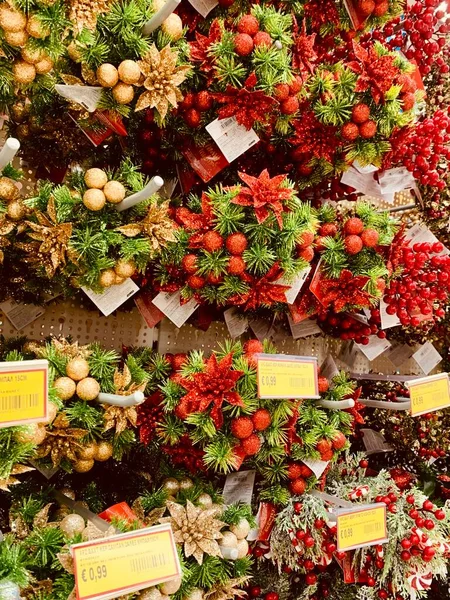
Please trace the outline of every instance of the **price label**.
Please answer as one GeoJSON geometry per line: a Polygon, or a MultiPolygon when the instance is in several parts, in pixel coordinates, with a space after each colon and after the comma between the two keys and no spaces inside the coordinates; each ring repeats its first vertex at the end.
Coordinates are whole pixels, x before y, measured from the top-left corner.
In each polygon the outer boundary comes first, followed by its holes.
{"type": "Polygon", "coordinates": [[[339,551],[344,551],[387,542],[386,505],[381,503],[367,505],[363,507],[354,509],[339,509],[337,513],[337,547],[339,551]]]}
{"type": "Polygon", "coordinates": [[[410,391],[411,409],[411,416],[418,416],[422,414],[439,410],[450,406],[450,395],[449,378],[447,373],[440,374],[405,382],[410,391]]]}
{"type": "Polygon", "coordinates": [[[73,558],[77,600],[104,600],[117,597],[170,580],[181,575],[181,569],[171,527],[166,524],[95,541],[82,543],[71,546],[71,551],[73,558]]]}
{"type": "Polygon", "coordinates": [[[257,374],[258,398],[319,398],[318,384],[317,361],[316,357],[304,357],[272,354],[256,354],[257,362],[257,374]]]}
{"type": "Polygon", "coordinates": [[[26,425],[31,423],[47,421],[48,385],[48,362],[44,360],[32,360],[28,361],[13,361],[0,364],[0,427],[9,427],[15,425],[26,425]]]}

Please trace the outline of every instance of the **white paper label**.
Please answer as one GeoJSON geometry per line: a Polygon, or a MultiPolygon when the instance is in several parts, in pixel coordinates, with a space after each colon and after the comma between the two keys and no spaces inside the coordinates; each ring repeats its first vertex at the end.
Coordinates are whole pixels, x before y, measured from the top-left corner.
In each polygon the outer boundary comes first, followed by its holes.
{"type": "Polygon", "coordinates": [[[218,0],[189,0],[189,2],[203,17],[207,17],[207,16],[211,11],[214,8],[218,5],[218,0]]]}
{"type": "Polygon", "coordinates": [[[241,502],[245,504],[251,504],[256,470],[250,470],[248,471],[229,473],[226,478],[223,490],[223,499],[225,504],[227,505],[241,502]]]}
{"type": "Polygon", "coordinates": [[[405,361],[410,359],[415,351],[411,347],[406,344],[395,344],[387,351],[386,356],[395,367],[400,367],[405,361]]]}
{"type": "Polygon", "coordinates": [[[329,354],[325,360],[322,364],[320,368],[320,375],[327,378],[330,382],[336,375],[339,375],[339,370],[332,356],[329,354]]]}
{"type": "Polygon", "coordinates": [[[102,87],[85,86],[77,85],[68,85],[56,84],[55,89],[60,95],[69,100],[78,103],[90,112],[94,112],[98,105],[103,91],[102,87]]]}
{"type": "Polygon", "coordinates": [[[372,173],[378,171],[378,167],[371,165],[362,166],[356,159],[352,164],[352,165],[358,172],[363,174],[372,173]]]}
{"type": "Polygon", "coordinates": [[[423,372],[423,373],[427,375],[442,361],[442,357],[439,353],[435,348],[431,342],[427,342],[421,346],[420,349],[413,354],[412,357],[418,365],[423,372]]]}
{"type": "Polygon", "coordinates": [[[154,305],[158,307],[179,329],[186,321],[195,311],[199,305],[193,298],[184,304],[180,304],[181,296],[179,291],[174,293],[166,292],[160,292],[152,301],[154,305]]]}
{"type": "Polygon", "coordinates": [[[48,480],[59,471],[59,467],[50,467],[48,468],[41,465],[35,460],[29,460],[28,462],[48,480]]]}
{"type": "Polygon", "coordinates": [[[45,313],[45,309],[43,307],[31,304],[25,304],[17,303],[13,300],[9,299],[0,304],[0,308],[16,330],[20,330],[24,328],[41,316],[45,313]]]}
{"type": "Polygon", "coordinates": [[[359,344],[355,344],[358,348],[366,357],[370,361],[372,361],[379,356],[389,348],[390,348],[391,344],[387,339],[380,339],[375,335],[369,336],[369,342],[367,345],[359,344]]]}
{"type": "Polygon", "coordinates": [[[382,434],[371,429],[362,428],[361,431],[363,435],[363,441],[366,451],[367,455],[383,452],[388,452],[393,451],[394,448],[388,444],[382,434]]]}
{"type": "Polygon", "coordinates": [[[329,463],[329,461],[314,460],[306,459],[302,459],[302,462],[308,467],[312,470],[317,479],[319,479],[327,467],[329,463]]]}
{"type": "Polygon", "coordinates": [[[356,168],[351,167],[341,176],[341,182],[354,188],[363,194],[369,196],[382,198],[382,193],[381,188],[377,181],[376,182],[372,173],[360,173],[356,168]]]}
{"type": "Polygon", "coordinates": [[[381,298],[379,309],[380,310],[381,328],[383,330],[400,325],[400,320],[397,314],[390,315],[386,312],[387,304],[381,298]]]}
{"type": "Polygon", "coordinates": [[[224,317],[230,336],[234,339],[239,337],[247,331],[249,325],[248,320],[238,309],[237,307],[233,307],[224,311],[224,317]]]}
{"type": "Polygon", "coordinates": [[[365,325],[367,325],[370,317],[370,313],[369,312],[369,316],[359,313],[345,313],[348,317],[349,318],[361,323],[365,325]]]}
{"type": "Polygon", "coordinates": [[[353,367],[357,359],[359,354],[358,349],[353,342],[349,342],[342,345],[338,358],[346,364],[351,367],[353,367]]]}
{"type": "Polygon", "coordinates": [[[323,333],[315,320],[308,319],[304,320],[297,324],[293,322],[292,318],[288,314],[288,319],[291,331],[292,336],[294,340],[307,337],[313,335],[321,334],[323,333]]]}
{"type": "Polygon", "coordinates": [[[249,325],[258,340],[262,342],[267,339],[271,338],[275,331],[272,325],[272,322],[261,319],[252,319],[249,321],[249,325]]]}
{"type": "Polygon", "coordinates": [[[177,178],[175,177],[176,178],[168,179],[164,184],[158,191],[159,196],[164,199],[168,199],[172,197],[174,191],[179,182],[177,178]]]}
{"type": "Polygon", "coordinates": [[[415,185],[415,180],[412,174],[404,167],[399,167],[384,171],[382,174],[379,174],[379,182],[381,189],[383,195],[388,194],[393,194],[404,190],[413,188],[415,185]]]}
{"type": "Polygon", "coordinates": [[[256,133],[253,129],[248,130],[243,126],[238,124],[235,117],[232,117],[221,120],[217,119],[206,126],[206,129],[213,139],[229,163],[233,162],[237,158],[257,143],[259,139],[256,133]]]}
{"type": "Polygon", "coordinates": [[[279,285],[290,286],[290,289],[285,292],[285,296],[288,304],[293,304],[298,294],[306,280],[311,270],[311,267],[307,267],[303,270],[302,270],[292,282],[287,282],[284,277],[278,279],[275,283],[279,285]]]}
{"type": "Polygon", "coordinates": [[[104,316],[108,316],[139,290],[139,287],[128,277],[123,283],[106,288],[104,292],[100,294],[95,293],[90,289],[86,287],[82,287],[82,289],[85,293],[103,314],[104,316]]]}

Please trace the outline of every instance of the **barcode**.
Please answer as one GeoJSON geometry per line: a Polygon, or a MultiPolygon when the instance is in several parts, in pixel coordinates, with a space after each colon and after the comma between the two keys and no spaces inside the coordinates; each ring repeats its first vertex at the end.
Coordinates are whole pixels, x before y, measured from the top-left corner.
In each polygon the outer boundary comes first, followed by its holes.
{"type": "Polygon", "coordinates": [[[222,130],[223,130],[227,129],[229,125],[230,125],[235,121],[234,117],[232,117],[222,120],[220,120],[218,121],[221,126],[222,130]]]}
{"type": "Polygon", "coordinates": [[[309,378],[294,377],[290,377],[289,380],[289,384],[292,386],[306,388],[310,388],[311,384],[311,379],[309,378]]]}
{"type": "Polygon", "coordinates": [[[0,398],[0,411],[5,412],[3,411],[15,410],[19,409],[30,408],[38,406],[39,400],[39,396],[38,392],[33,394],[25,394],[8,396],[0,398]]]}
{"type": "Polygon", "coordinates": [[[382,528],[382,524],[379,522],[374,523],[368,524],[364,526],[364,532],[365,534],[369,534],[377,532],[381,530],[382,528]]]}
{"type": "Polygon", "coordinates": [[[166,565],[166,555],[162,553],[157,554],[147,555],[138,557],[132,559],[130,565],[132,573],[133,572],[139,573],[146,570],[154,568],[161,567],[166,565]]]}

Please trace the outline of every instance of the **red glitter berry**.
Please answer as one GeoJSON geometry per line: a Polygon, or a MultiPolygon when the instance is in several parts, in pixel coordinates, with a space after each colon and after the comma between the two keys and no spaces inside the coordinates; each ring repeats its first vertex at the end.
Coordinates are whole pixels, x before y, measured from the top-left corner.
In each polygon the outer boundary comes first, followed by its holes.
{"type": "Polygon", "coordinates": [[[351,122],[344,124],[341,129],[341,134],[343,139],[347,141],[352,141],[356,140],[359,136],[359,131],[358,126],[354,123],[351,122]]]}
{"type": "Polygon", "coordinates": [[[197,261],[197,256],[194,254],[188,254],[183,257],[182,262],[182,266],[185,271],[190,274],[194,274],[197,270],[198,266],[197,261]]]}
{"type": "Polygon", "coordinates": [[[298,254],[298,257],[301,258],[307,262],[311,262],[314,258],[315,254],[314,250],[311,245],[309,247],[301,249],[298,254]]]}
{"type": "Polygon", "coordinates": [[[412,109],[414,107],[415,103],[415,97],[414,93],[408,92],[409,93],[404,93],[400,98],[400,99],[402,103],[402,107],[404,111],[408,111],[412,109]]]}
{"type": "Polygon", "coordinates": [[[318,388],[320,393],[325,393],[329,388],[329,383],[327,378],[322,376],[319,376],[318,379],[318,388]]]}
{"type": "Polygon", "coordinates": [[[242,17],[239,21],[237,28],[239,33],[246,34],[250,36],[254,36],[259,30],[259,23],[257,19],[252,14],[247,14],[242,17]]]}
{"type": "Polygon", "coordinates": [[[280,83],[275,86],[274,91],[275,98],[280,101],[280,102],[285,100],[289,97],[290,93],[290,89],[288,84],[280,83]]]}
{"type": "Polygon", "coordinates": [[[253,422],[251,418],[246,416],[242,416],[232,420],[231,425],[231,431],[234,436],[239,439],[245,439],[249,437],[253,432],[254,427],[253,422]]]}
{"type": "Polygon", "coordinates": [[[187,362],[188,358],[186,353],[177,353],[172,357],[171,361],[173,370],[177,371],[181,369],[187,362]]]}
{"type": "Polygon", "coordinates": [[[333,438],[332,443],[333,448],[337,450],[341,450],[345,445],[347,441],[347,439],[343,433],[339,431],[338,431],[333,438]]]}
{"type": "Polygon", "coordinates": [[[298,241],[297,248],[302,249],[308,247],[313,243],[314,239],[314,233],[309,231],[306,231],[301,234],[301,236],[298,241]]]}
{"type": "Polygon", "coordinates": [[[290,480],[294,480],[300,478],[302,474],[302,472],[301,465],[297,463],[293,463],[288,466],[288,468],[287,475],[290,480]]]}
{"type": "Polygon", "coordinates": [[[377,126],[375,122],[371,120],[369,120],[359,126],[359,128],[360,136],[365,139],[369,139],[375,136],[375,135],[377,131],[377,126]]]}
{"type": "Polygon", "coordinates": [[[242,257],[238,256],[231,256],[228,263],[227,270],[228,274],[233,275],[240,275],[244,272],[246,268],[246,264],[242,257]]]}
{"type": "Polygon", "coordinates": [[[287,115],[294,114],[299,108],[299,103],[298,99],[294,96],[291,96],[281,103],[280,108],[280,112],[283,114],[287,115]]]}
{"type": "Polygon", "coordinates": [[[290,94],[293,95],[298,94],[302,88],[303,83],[301,78],[299,77],[301,76],[296,75],[293,80],[289,85],[290,94]]]}
{"type": "Polygon", "coordinates": [[[345,249],[348,254],[353,255],[357,254],[361,251],[363,247],[363,243],[361,238],[356,235],[348,235],[344,240],[345,249]]]}
{"type": "Polygon", "coordinates": [[[249,340],[244,344],[243,348],[245,353],[248,354],[263,353],[263,345],[260,341],[256,339],[251,339],[253,340],[249,340]]]}
{"type": "Polygon", "coordinates": [[[379,234],[376,230],[368,228],[368,229],[364,230],[361,235],[361,239],[364,246],[372,248],[376,247],[378,244],[379,238],[379,234]]]}
{"type": "Polygon", "coordinates": [[[228,236],[226,240],[226,247],[229,253],[233,255],[240,255],[247,249],[248,243],[246,236],[242,233],[234,233],[228,236]]]}
{"type": "Polygon", "coordinates": [[[208,231],[203,237],[202,244],[203,248],[209,252],[213,252],[219,250],[223,245],[224,241],[221,235],[216,231],[208,231]]]}
{"type": "Polygon", "coordinates": [[[319,234],[324,237],[328,236],[330,237],[334,237],[337,233],[337,228],[335,224],[331,223],[325,223],[320,227],[319,232],[319,234]]]}
{"type": "Polygon", "coordinates": [[[204,278],[197,275],[191,275],[187,280],[187,285],[193,289],[202,289],[205,285],[206,281],[204,278]]]}
{"type": "Polygon", "coordinates": [[[364,224],[362,220],[357,217],[352,217],[345,222],[344,226],[344,230],[347,235],[357,235],[361,234],[364,229],[364,224]]]}
{"type": "Polygon", "coordinates": [[[254,42],[251,36],[245,33],[237,33],[234,38],[234,46],[236,53],[240,56],[246,56],[250,54],[253,50],[254,46],[254,42]]]}
{"type": "Polygon", "coordinates": [[[370,115],[370,110],[369,106],[363,103],[359,103],[354,106],[352,110],[352,121],[357,124],[361,124],[365,122],[369,119],[370,115]]]}
{"type": "Polygon", "coordinates": [[[261,447],[261,441],[260,437],[256,434],[251,434],[250,436],[242,441],[241,446],[247,456],[252,456],[258,453],[261,447]]]}
{"type": "Polygon", "coordinates": [[[301,495],[305,493],[306,489],[306,484],[305,480],[301,478],[297,478],[291,482],[290,487],[289,485],[290,490],[293,495],[301,495]]]}
{"type": "Polygon", "coordinates": [[[269,47],[272,45],[273,41],[271,37],[268,33],[261,31],[260,31],[254,36],[253,41],[255,47],[269,47]]]}
{"type": "Polygon", "coordinates": [[[199,111],[194,108],[190,108],[184,115],[184,119],[188,126],[189,125],[191,128],[195,128],[199,126],[201,122],[201,117],[199,111]]]}
{"type": "Polygon", "coordinates": [[[204,90],[197,93],[195,100],[195,105],[198,110],[202,112],[207,111],[211,109],[213,104],[213,99],[208,91],[204,90]]]}
{"type": "Polygon", "coordinates": [[[251,418],[252,418],[254,429],[258,431],[263,431],[269,427],[272,422],[272,418],[268,409],[260,408],[255,411],[251,418]]]}

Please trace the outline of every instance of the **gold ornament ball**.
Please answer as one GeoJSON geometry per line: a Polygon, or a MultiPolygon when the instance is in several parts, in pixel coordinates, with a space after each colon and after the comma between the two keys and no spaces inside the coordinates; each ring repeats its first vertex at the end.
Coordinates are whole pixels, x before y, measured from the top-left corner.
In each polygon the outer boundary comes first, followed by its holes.
{"type": "Polygon", "coordinates": [[[21,102],[16,102],[18,103],[13,104],[10,110],[12,116],[14,121],[19,122],[23,121],[26,117],[29,111],[27,109],[27,105],[21,102]]]}
{"type": "Polygon", "coordinates": [[[226,548],[237,548],[238,541],[236,536],[230,531],[225,531],[224,533],[223,531],[223,536],[218,542],[220,546],[222,546],[226,548]]]}
{"type": "Polygon", "coordinates": [[[27,23],[26,30],[30,36],[39,39],[43,39],[47,37],[50,33],[50,28],[46,25],[35,15],[34,15],[29,18],[27,23]]]}
{"type": "Polygon", "coordinates": [[[187,477],[183,477],[179,482],[180,491],[181,490],[188,490],[192,488],[194,484],[193,483],[191,479],[187,477]]]}
{"type": "Polygon", "coordinates": [[[28,34],[25,30],[21,30],[16,32],[6,31],[5,34],[5,41],[9,44],[14,47],[24,47],[27,42],[29,38],[28,34]]]}
{"type": "Polygon", "coordinates": [[[105,288],[111,287],[111,286],[116,284],[116,274],[114,270],[112,269],[106,269],[100,273],[99,279],[98,281],[100,286],[104,287],[105,288]]]}
{"type": "Polygon", "coordinates": [[[7,214],[10,219],[14,221],[19,221],[24,218],[27,212],[26,206],[24,204],[22,200],[14,200],[8,204],[7,209],[7,214]]]}
{"type": "Polygon", "coordinates": [[[92,442],[85,444],[82,449],[82,450],[77,451],[77,455],[78,459],[83,460],[90,460],[94,459],[96,453],[97,447],[97,443],[93,442],[92,442]]]}
{"type": "Polygon", "coordinates": [[[162,31],[167,35],[174,41],[178,40],[182,37],[183,33],[183,26],[181,18],[177,14],[171,13],[168,18],[164,20],[161,26],[162,31]]]}
{"type": "Polygon", "coordinates": [[[134,90],[132,85],[121,82],[118,82],[112,90],[113,98],[120,104],[129,104],[133,100],[134,96],[134,90]]]}
{"type": "Polygon", "coordinates": [[[76,495],[74,491],[70,488],[66,487],[60,490],[60,492],[69,498],[73,500],[77,499],[76,498],[76,495]]]}
{"type": "Polygon", "coordinates": [[[179,589],[181,585],[182,579],[181,577],[177,577],[164,583],[160,585],[160,590],[163,595],[168,595],[176,593],[179,589]]]}
{"type": "Polygon", "coordinates": [[[203,590],[199,588],[194,588],[185,596],[184,596],[183,600],[203,600],[203,590]]]}
{"type": "Polygon", "coordinates": [[[81,515],[75,514],[70,514],[65,517],[62,520],[59,524],[59,527],[63,533],[67,535],[69,538],[73,538],[76,534],[81,534],[85,527],[85,521],[81,515]]]}
{"type": "Polygon", "coordinates": [[[210,495],[206,493],[202,493],[199,497],[197,501],[197,504],[203,508],[209,508],[214,504],[210,495]]]}
{"type": "Polygon", "coordinates": [[[79,48],[76,42],[72,41],[69,45],[67,49],[69,57],[75,62],[81,62],[82,56],[79,48]]]}
{"type": "Polygon", "coordinates": [[[44,53],[41,49],[35,48],[29,46],[22,49],[21,53],[22,59],[28,63],[33,64],[37,63],[45,57],[44,53]]]}
{"type": "Polygon", "coordinates": [[[238,554],[238,559],[244,558],[248,553],[249,547],[248,543],[246,539],[240,539],[237,544],[238,554]]]}
{"type": "Polygon", "coordinates": [[[179,482],[174,478],[167,478],[163,481],[162,486],[162,488],[167,492],[172,495],[176,496],[178,493],[180,489],[179,482]]]}
{"type": "Polygon", "coordinates": [[[112,88],[117,84],[119,80],[119,76],[117,68],[113,65],[109,63],[101,64],[98,68],[96,72],[97,79],[99,83],[102,87],[112,88]]]}
{"type": "Polygon", "coordinates": [[[76,389],[77,396],[81,399],[85,401],[90,401],[95,400],[100,392],[100,385],[95,379],[90,377],[86,377],[78,382],[76,389]]]}
{"type": "Polygon", "coordinates": [[[18,432],[15,437],[17,441],[24,444],[28,443],[32,443],[35,445],[39,445],[43,442],[46,437],[46,429],[39,424],[34,423],[27,426],[26,430],[18,432]]]}
{"type": "Polygon", "coordinates": [[[77,460],[73,465],[74,470],[78,473],[85,473],[89,471],[93,468],[94,464],[94,460],[90,459],[92,460],[77,460]]]}
{"type": "Polygon", "coordinates": [[[26,15],[14,9],[6,3],[0,4],[0,27],[6,32],[18,32],[25,29],[27,22],[26,15]]]}
{"type": "Polygon", "coordinates": [[[29,137],[30,135],[30,128],[28,124],[26,123],[21,123],[16,129],[16,136],[20,139],[24,139],[29,137]]]}
{"type": "Polygon", "coordinates": [[[122,183],[112,180],[107,182],[103,189],[105,196],[107,201],[111,203],[116,204],[120,202],[124,199],[126,194],[126,190],[122,183]]]}
{"type": "Polygon", "coordinates": [[[54,63],[52,59],[48,56],[44,56],[44,58],[34,65],[36,70],[37,74],[46,74],[50,72],[53,68],[54,67],[54,63]]]}
{"type": "Polygon", "coordinates": [[[90,188],[102,189],[106,184],[108,180],[107,175],[102,169],[96,168],[92,168],[87,170],[84,177],[84,181],[87,187],[90,188]]]}
{"type": "Polygon", "coordinates": [[[152,587],[144,590],[139,594],[138,599],[139,600],[160,600],[161,598],[161,592],[156,587],[152,587]]]}
{"type": "Polygon", "coordinates": [[[3,200],[9,201],[13,200],[17,197],[18,193],[18,189],[15,184],[13,180],[7,177],[0,177],[0,198],[5,199],[3,200]]]}
{"type": "Polygon", "coordinates": [[[115,277],[114,285],[121,285],[126,279],[116,274],[115,277]]]}
{"type": "Polygon", "coordinates": [[[75,394],[76,388],[76,383],[69,377],[63,376],[65,377],[60,377],[55,380],[53,386],[56,390],[58,397],[63,401],[69,400],[75,394]]]}
{"type": "Polygon", "coordinates": [[[13,64],[13,73],[15,81],[20,84],[28,84],[34,81],[36,75],[36,71],[34,66],[23,60],[19,60],[13,64]]]}
{"type": "Polygon", "coordinates": [[[241,519],[240,519],[237,525],[234,525],[230,526],[230,531],[235,534],[238,540],[245,539],[249,533],[250,531],[250,525],[247,519],[243,518],[241,519]]]}
{"type": "Polygon", "coordinates": [[[136,269],[136,265],[133,260],[128,261],[124,260],[118,260],[114,267],[114,270],[117,275],[122,278],[126,278],[131,277],[135,273],[136,269]]]}
{"type": "Polygon", "coordinates": [[[101,462],[104,462],[108,460],[112,457],[113,453],[113,447],[111,443],[107,441],[102,441],[97,444],[94,460],[101,462]]]}
{"type": "Polygon", "coordinates": [[[88,363],[85,358],[80,357],[76,357],[69,361],[66,367],[66,375],[75,381],[79,381],[87,377],[89,373],[90,368],[88,363]]]}
{"type": "Polygon", "coordinates": [[[63,506],[62,506],[56,510],[54,514],[54,520],[56,521],[60,521],[71,513],[69,507],[63,506]]]}
{"type": "Polygon", "coordinates": [[[140,81],[141,73],[139,66],[136,61],[130,60],[125,60],[120,63],[118,70],[118,74],[121,81],[127,84],[136,84],[140,81]]]}
{"type": "Polygon", "coordinates": [[[56,418],[58,410],[57,406],[52,402],[49,402],[48,406],[47,415],[47,419],[46,423],[52,423],[55,418],[56,418]]]}
{"type": "Polygon", "coordinates": [[[106,203],[106,199],[104,194],[101,189],[91,188],[86,191],[83,196],[83,203],[85,207],[92,211],[98,211],[102,209],[106,203]]]}

